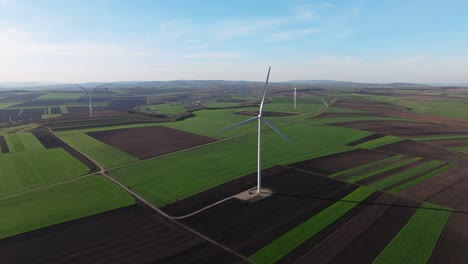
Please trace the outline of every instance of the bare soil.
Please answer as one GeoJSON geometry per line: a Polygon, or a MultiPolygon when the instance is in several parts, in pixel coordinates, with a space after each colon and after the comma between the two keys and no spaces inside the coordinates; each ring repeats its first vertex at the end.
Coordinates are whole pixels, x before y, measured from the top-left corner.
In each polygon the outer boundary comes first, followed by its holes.
{"type": "Polygon", "coordinates": [[[466,263],[468,256],[468,228],[466,223],[468,222],[468,214],[457,213],[453,213],[446,225],[446,226],[434,250],[429,263],[466,263]]]}
{"type": "MultiPolygon", "coordinates": [[[[233,199],[227,201],[184,220],[186,224],[229,247],[245,255],[250,255],[291,229],[332,204],[357,188],[357,186],[325,177],[307,173],[293,169],[277,166],[266,172],[273,174],[263,180],[263,187],[273,190],[273,194],[254,203],[233,199]]],[[[253,174],[244,177],[255,178],[253,174]]],[[[226,190],[224,186],[220,191],[226,190]]]]}
{"type": "Polygon", "coordinates": [[[356,167],[373,162],[394,156],[391,154],[364,149],[358,149],[350,151],[331,155],[322,157],[315,159],[304,161],[292,164],[290,166],[301,169],[321,174],[329,175],[355,167],[356,167]]]}
{"type": "Polygon", "coordinates": [[[149,213],[134,205],[48,227],[0,240],[0,263],[116,263],[235,263],[241,261],[236,257],[169,222],[158,215],[149,213]]]}
{"type": "Polygon", "coordinates": [[[450,207],[458,210],[468,212],[468,167],[463,165],[457,165],[457,166],[432,177],[416,185],[402,191],[400,193],[406,196],[416,199],[450,207]]]}
{"type": "Polygon", "coordinates": [[[380,138],[385,137],[385,135],[377,133],[370,135],[360,139],[347,144],[347,145],[351,146],[355,146],[366,142],[374,140],[380,138]]]}
{"type": "Polygon", "coordinates": [[[348,220],[335,227],[330,226],[325,229],[329,229],[329,233],[320,240],[320,233],[307,241],[284,258],[279,263],[371,263],[401,229],[415,210],[419,204],[385,193],[377,192],[377,197],[369,204],[362,204],[355,207],[361,206],[363,209],[354,214],[350,211],[333,224],[344,218],[348,220]],[[398,219],[391,227],[379,229],[385,222],[389,222],[398,219]],[[363,244],[373,236],[374,241],[369,244],[363,244]],[[353,260],[356,256],[360,261],[353,260]]]}
{"type": "Polygon", "coordinates": [[[364,185],[368,185],[394,175],[405,171],[416,167],[428,162],[428,160],[426,160],[422,159],[422,160],[415,161],[400,167],[395,168],[385,172],[377,174],[371,177],[355,182],[358,184],[364,185]]]}
{"type": "Polygon", "coordinates": [[[414,141],[408,140],[404,140],[402,141],[386,145],[377,148],[375,149],[386,152],[402,154],[406,155],[422,157],[450,162],[460,161],[463,162],[463,157],[452,151],[439,147],[414,141]]]}
{"type": "Polygon", "coordinates": [[[140,159],[145,159],[197,146],[215,141],[215,139],[166,127],[159,126],[157,127],[148,127],[110,130],[86,133],[90,136],[125,152],[140,159]]]}

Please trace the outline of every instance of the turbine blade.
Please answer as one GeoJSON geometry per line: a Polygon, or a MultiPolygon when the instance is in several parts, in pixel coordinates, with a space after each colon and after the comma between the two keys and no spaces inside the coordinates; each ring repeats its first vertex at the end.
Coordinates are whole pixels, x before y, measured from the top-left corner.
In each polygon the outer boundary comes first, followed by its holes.
{"type": "Polygon", "coordinates": [[[92,92],[96,91],[99,87],[100,88],[106,84],[102,84],[98,86],[93,89],[92,92]]]}
{"type": "Polygon", "coordinates": [[[244,124],[245,124],[258,119],[258,116],[256,116],[254,117],[241,122],[227,127],[222,130],[225,130],[232,129],[232,128],[243,125],[244,124]]]}
{"type": "Polygon", "coordinates": [[[263,93],[262,100],[260,105],[259,116],[262,116],[263,110],[264,101],[266,96],[266,94],[269,78],[271,67],[270,65],[268,72],[266,80],[264,87],[263,93]]]}
{"type": "Polygon", "coordinates": [[[291,145],[291,146],[296,147],[294,143],[287,138],[280,130],[269,121],[266,119],[262,117],[261,120],[265,122],[268,125],[277,133],[287,142],[291,145]]]}
{"type": "Polygon", "coordinates": [[[75,85],[77,86],[83,90],[87,92],[89,92],[88,89],[85,88],[77,84],[75,85]]]}

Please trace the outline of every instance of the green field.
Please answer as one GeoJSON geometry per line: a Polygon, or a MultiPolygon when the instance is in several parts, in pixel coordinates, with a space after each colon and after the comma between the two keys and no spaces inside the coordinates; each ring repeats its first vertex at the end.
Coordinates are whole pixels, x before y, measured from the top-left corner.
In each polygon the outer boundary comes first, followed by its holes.
{"type": "Polygon", "coordinates": [[[384,189],[398,183],[403,181],[406,179],[418,174],[425,172],[429,172],[439,166],[445,163],[446,162],[436,160],[432,160],[432,161],[427,162],[420,165],[416,167],[408,169],[400,173],[391,176],[376,182],[368,186],[370,187],[378,189],[384,189]]]}
{"type": "Polygon", "coordinates": [[[69,93],[51,92],[53,93],[49,93],[39,96],[41,97],[36,98],[36,100],[74,100],[84,95],[83,93],[69,93]]]}
{"type": "Polygon", "coordinates": [[[77,160],[62,148],[52,149],[32,150],[14,153],[0,154],[0,196],[30,189],[36,187],[42,186],[86,174],[90,169],[77,160]]]}
{"type": "Polygon", "coordinates": [[[355,147],[360,148],[370,149],[375,148],[386,145],[398,142],[404,139],[394,136],[385,136],[380,138],[365,142],[355,146],[355,147]]]}
{"type": "Polygon", "coordinates": [[[6,141],[9,148],[10,152],[19,152],[31,150],[36,150],[45,149],[44,147],[39,141],[32,133],[28,132],[26,133],[8,134],[4,135],[4,137],[6,141]]]}
{"type": "MultiPolygon", "coordinates": [[[[218,185],[256,171],[256,154],[257,134],[250,134],[245,136],[239,137],[205,146],[152,159],[111,171],[112,175],[156,205],[162,206],[214,187],[218,185]]],[[[299,161],[345,151],[353,149],[345,144],[371,134],[368,132],[336,127],[310,125],[305,122],[292,123],[281,127],[282,131],[298,146],[294,149],[285,142],[274,132],[270,130],[263,133],[263,167],[267,168],[277,164],[284,165],[299,161]]]]}
{"type": "Polygon", "coordinates": [[[313,236],[334,222],[340,217],[345,214],[374,192],[372,189],[361,187],[354,191],[325,209],[289,231],[272,242],[251,256],[249,257],[257,263],[275,263],[313,236]]]}
{"type": "Polygon", "coordinates": [[[347,174],[351,174],[368,169],[369,168],[374,167],[383,163],[390,162],[400,159],[405,155],[401,155],[392,156],[392,157],[381,160],[366,164],[356,167],[335,173],[329,176],[330,177],[339,177],[347,174]]]}
{"type": "Polygon", "coordinates": [[[94,160],[106,168],[110,168],[126,164],[133,162],[138,161],[138,159],[124,152],[104,143],[89,136],[83,133],[69,133],[63,134],[59,132],[57,136],[64,141],[69,144],[81,151],[94,160]]]}
{"type": "Polygon", "coordinates": [[[468,118],[468,107],[465,100],[442,100],[420,101],[402,97],[384,96],[373,96],[363,96],[372,100],[389,103],[396,105],[411,111],[424,114],[440,116],[454,118],[461,118],[465,119],[468,118]]]}
{"type": "Polygon", "coordinates": [[[412,180],[393,188],[388,191],[390,192],[399,192],[419,183],[424,181],[447,170],[452,168],[456,166],[453,164],[447,164],[447,165],[435,170],[428,173],[424,175],[412,180]]]}
{"type": "Polygon", "coordinates": [[[95,214],[117,208],[133,204],[134,199],[117,186],[108,180],[100,176],[89,176],[69,182],[48,187],[4,198],[0,198],[0,238],[2,238],[52,225],[95,214]]]}
{"type": "Polygon", "coordinates": [[[419,263],[423,264],[428,262],[439,238],[452,212],[447,210],[436,210],[443,208],[428,204],[424,204],[424,208],[419,208],[413,216],[393,240],[387,246],[380,254],[373,263],[379,264],[408,263],[419,263]]]}
{"type": "Polygon", "coordinates": [[[421,159],[420,157],[415,157],[408,159],[404,160],[393,163],[388,166],[381,168],[377,170],[366,173],[355,177],[349,180],[351,182],[357,182],[361,180],[369,178],[378,174],[383,173],[402,166],[415,162],[421,159]]]}

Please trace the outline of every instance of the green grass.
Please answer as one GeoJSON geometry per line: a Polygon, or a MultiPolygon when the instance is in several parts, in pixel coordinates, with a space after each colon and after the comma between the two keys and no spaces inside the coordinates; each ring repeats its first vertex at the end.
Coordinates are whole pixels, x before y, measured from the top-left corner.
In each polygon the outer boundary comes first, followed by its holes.
{"type": "Polygon", "coordinates": [[[242,103],[236,102],[210,102],[206,104],[204,104],[208,107],[218,108],[229,107],[239,106],[242,103]]]}
{"type": "Polygon", "coordinates": [[[55,100],[53,99],[60,100],[73,100],[77,99],[83,95],[83,93],[69,93],[51,92],[53,93],[48,93],[40,96],[34,100],[55,100]]]}
{"type": "Polygon", "coordinates": [[[391,176],[376,182],[368,186],[370,187],[378,189],[383,189],[398,183],[417,174],[425,172],[428,172],[441,165],[445,163],[446,162],[434,160],[433,161],[427,162],[413,168],[411,168],[402,172],[391,176]]]}
{"type": "Polygon", "coordinates": [[[46,115],[41,115],[42,120],[43,119],[47,119],[52,118],[59,117],[62,115],[60,114],[44,114],[46,115]]]}
{"type": "Polygon", "coordinates": [[[57,133],[60,139],[71,145],[76,148],[83,152],[88,156],[106,168],[116,167],[117,166],[127,164],[138,160],[138,159],[120,150],[113,147],[82,133],[78,133],[68,134],[57,133]]]}
{"type": "Polygon", "coordinates": [[[355,147],[360,148],[371,149],[386,145],[398,142],[404,139],[394,136],[386,136],[365,142],[355,146],[355,147]]]}
{"type": "Polygon", "coordinates": [[[465,101],[461,100],[443,100],[421,101],[414,100],[407,98],[402,97],[384,96],[362,96],[372,100],[390,103],[407,109],[414,112],[432,115],[455,118],[462,118],[464,119],[468,118],[468,107],[465,101]]]}
{"type": "Polygon", "coordinates": [[[62,114],[66,114],[69,113],[67,107],[65,106],[60,106],[60,110],[62,114]]]}
{"type": "Polygon", "coordinates": [[[10,152],[19,152],[31,150],[45,149],[43,145],[40,142],[32,133],[28,132],[25,133],[9,134],[8,134],[4,136],[5,139],[9,148],[10,152]]]}
{"type": "Polygon", "coordinates": [[[468,147],[458,147],[454,148],[450,148],[453,150],[465,153],[468,153],[468,147]]]}
{"type": "Polygon", "coordinates": [[[379,170],[369,172],[352,178],[353,179],[349,179],[350,182],[357,182],[364,179],[371,177],[378,174],[383,173],[402,166],[406,165],[419,160],[422,159],[419,157],[416,157],[412,158],[400,161],[392,164],[383,168],[377,169],[379,170]]]}
{"type": "Polygon", "coordinates": [[[4,238],[10,236],[52,225],[95,214],[121,207],[130,205],[134,203],[134,199],[116,185],[101,176],[91,176],[60,184],[4,198],[0,198],[0,238],[4,238]]]}
{"type": "MultiPolygon", "coordinates": [[[[163,206],[211,188],[226,182],[256,171],[256,163],[257,135],[254,133],[201,147],[152,159],[111,171],[112,175],[156,205],[163,206]]],[[[371,134],[368,132],[336,127],[310,125],[306,122],[300,123],[292,123],[281,127],[282,131],[296,144],[297,148],[293,148],[285,142],[274,132],[270,130],[263,133],[263,169],[278,164],[282,165],[354,149],[344,144],[371,134]]]]}
{"type": "Polygon", "coordinates": [[[0,155],[0,196],[30,189],[36,187],[42,186],[86,174],[90,169],[77,160],[62,148],[56,148],[54,149],[30,150],[26,152],[8,153],[0,155]]]}
{"type": "Polygon", "coordinates": [[[363,170],[367,169],[367,168],[376,166],[383,163],[389,162],[400,159],[405,155],[398,155],[381,160],[366,164],[356,167],[346,170],[338,172],[329,176],[330,177],[338,177],[346,174],[350,174],[363,170]]]}
{"type": "Polygon", "coordinates": [[[427,136],[411,138],[412,140],[417,141],[424,141],[437,140],[454,139],[464,139],[468,138],[468,134],[464,135],[445,135],[431,136],[427,136]]]}
{"type": "MultiPolygon", "coordinates": [[[[420,207],[408,222],[397,235],[378,256],[373,263],[377,264],[404,263],[419,263],[423,264],[428,262],[439,238],[448,220],[452,213],[452,211],[436,210],[421,208],[420,207]]],[[[424,204],[424,207],[430,207],[437,209],[442,208],[428,204],[424,204]]]]}
{"type": "Polygon", "coordinates": [[[417,184],[426,180],[445,171],[454,167],[456,166],[452,164],[448,164],[445,166],[430,172],[422,176],[405,183],[389,190],[389,192],[399,192],[417,184]]]}
{"type": "Polygon", "coordinates": [[[342,201],[338,201],[281,236],[251,256],[249,258],[253,260],[257,263],[275,263],[313,236],[345,214],[374,192],[373,190],[363,187],[361,187],[344,197],[342,201]]]}

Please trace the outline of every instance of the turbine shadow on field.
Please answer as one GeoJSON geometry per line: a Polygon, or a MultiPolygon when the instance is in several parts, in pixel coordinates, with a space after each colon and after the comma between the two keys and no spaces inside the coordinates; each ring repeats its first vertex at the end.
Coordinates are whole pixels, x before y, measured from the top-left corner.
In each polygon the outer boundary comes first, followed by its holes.
{"type": "Polygon", "coordinates": [[[416,206],[401,204],[393,204],[373,202],[358,201],[342,199],[327,198],[315,196],[307,196],[292,194],[281,193],[275,192],[267,192],[263,191],[260,193],[263,193],[273,195],[293,197],[304,199],[322,200],[327,201],[343,202],[350,203],[360,204],[373,205],[383,206],[396,207],[404,208],[421,209],[433,210],[438,211],[442,211],[446,212],[447,211],[459,213],[468,214],[468,212],[455,210],[448,208],[447,209],[422,206],[416,206]]]}

